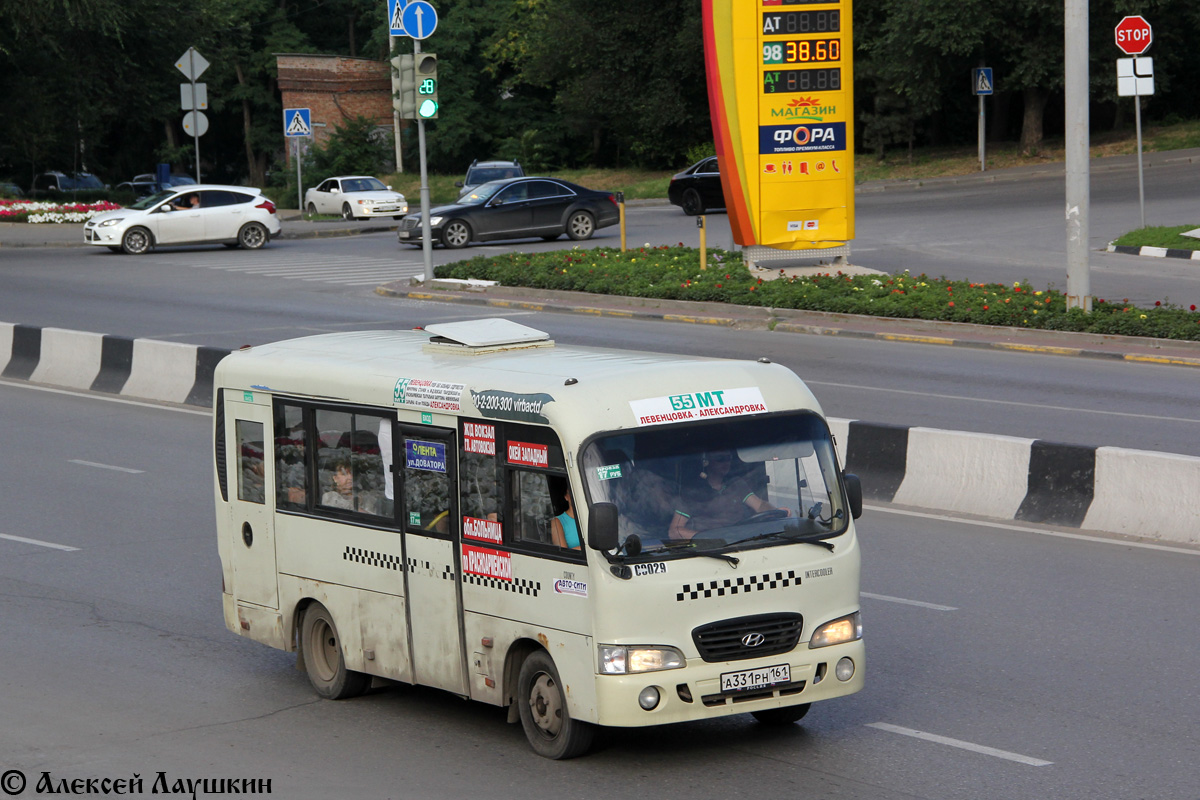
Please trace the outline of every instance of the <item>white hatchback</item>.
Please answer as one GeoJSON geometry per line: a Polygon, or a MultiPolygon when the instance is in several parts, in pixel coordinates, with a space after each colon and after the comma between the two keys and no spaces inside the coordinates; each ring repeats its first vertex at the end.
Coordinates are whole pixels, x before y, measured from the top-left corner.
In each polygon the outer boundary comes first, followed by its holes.
{"type": "Polygon", "coordinates": [[[280,233],[281,228],[274,203],[262,194],[259,188],[201,184],[176,187],[159,192],[121,209],[98,214],[85,223],[84,234],[86,244],[106,247],[115,252],[142,254],[157,246],[220,243],[230,247],[258,249],[280,233]]]}
{"type": "Polygon", "coordinates": [[[323,214],[340,215],[346,220],[389,216],[397,219],[402,218],[408,211],[408,205],[404,195],[391,189],[376,178],[369,176],[340,176],[327,179],[305,193],[305,209],[309,215],[323,214]]]}

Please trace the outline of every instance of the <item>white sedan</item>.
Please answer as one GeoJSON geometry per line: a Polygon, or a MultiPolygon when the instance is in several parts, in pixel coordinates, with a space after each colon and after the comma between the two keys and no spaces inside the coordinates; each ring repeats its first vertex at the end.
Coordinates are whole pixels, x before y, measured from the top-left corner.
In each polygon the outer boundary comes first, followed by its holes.
{"type": "Polygon", "coordinates": [[[340,215],[345,219],[355,219],[390,216],[396,219],[402,218],[408,211],[407,202],[403,194],[393,191],[376,178],[368,176],[341,176],[330,178],[305,192],[305,209],[309,215],[323,214],[340,215]]]}

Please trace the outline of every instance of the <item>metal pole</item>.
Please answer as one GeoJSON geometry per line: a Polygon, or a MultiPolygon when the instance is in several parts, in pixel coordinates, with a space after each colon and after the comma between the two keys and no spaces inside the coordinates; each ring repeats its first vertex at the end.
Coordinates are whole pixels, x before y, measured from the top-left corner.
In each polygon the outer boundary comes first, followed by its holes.
{"type": "MultiPolygon", "coordinates": [[[[393,122],[394,144],[396,168],[397,173],[403,173],[402,156],[401,129],[399,111],[393,108],[393,122]]],[[[394,56],[397,37],[389,35],[389,59],[394,56]]],[[[393,94],[396,90],[396,84],[395,71],[391,69],[393,94]]]]}
{"type": "Polygon", "coordinates": [[[196,78],[194,62],[195,49],[191,46],[188,51],[189,61],[189,76],[192,92],[192,117],[196,175],[196,182],[201,184],[199,148],[199,131],[198,114],[196,92],[196,78]]]}
{"type": "Polygon", "coordinates": [[[1091,312],[1092,304],[1088,256],[1090,200],[1088,58],[1088,0],[1065,0],[1065,84],[1066,183],[1067,287],[1067,307],[1091,312]]]}
{"type": "MultiPolygon", "coordinates": [[[[1142,228],[1146,227],[1144,200],[1143,162],[1142,151],[1142,132],[1140,114],[1140,95],[1135,93],[1135,116],[1137,147],[1138,174],[1139,203],[1141,223],[1142,228]]],[[[1135,92],[1137,79],[1135,78],[1135,92]]]]}
{"type": "Polygon", "coordinates": [[[986,171],[985,142],[985,131],[986,127],[985,120],[985,110],[984,95],[980,94],[978,98],[979,103],[978,126],[978,150],[980,166],[980,171],[986,171]]]}
{"type": "MultiPolygon", "coordinates": [[[[432,241],[431,243],[429,192],[427,174],[425,133],[424,120],[417,116],[420,181],[420,193],[422,228],[422,243],[425,285],[430,286],[434,277],[431,259],[432,241]]],[[[420,40],[414,39],[414,55],[419,55],[421,51],[420,40]]]]}
{"type": "Polygon", "coordinates": [[[301,163],[300,142],[300,137],[294,137],[295,149],[295,153],[294,157],[296,162],[297,176],[297,187],[298,205],[302,215],[304,211],[302,193],[301,163]]]}

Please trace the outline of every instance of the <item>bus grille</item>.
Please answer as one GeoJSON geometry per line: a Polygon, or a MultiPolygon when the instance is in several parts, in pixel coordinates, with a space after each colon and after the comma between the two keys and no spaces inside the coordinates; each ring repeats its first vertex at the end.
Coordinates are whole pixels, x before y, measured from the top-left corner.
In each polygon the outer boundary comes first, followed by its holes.
{"type": "Polygon", "coordinates": [[[803,627],[802,615],[795,613],[779,613],[736,618],[715,622],[692,630],[692,637],[702,659],[707,662],[718,662],[757,658],[789,652],[795,648],[803,627]]]}

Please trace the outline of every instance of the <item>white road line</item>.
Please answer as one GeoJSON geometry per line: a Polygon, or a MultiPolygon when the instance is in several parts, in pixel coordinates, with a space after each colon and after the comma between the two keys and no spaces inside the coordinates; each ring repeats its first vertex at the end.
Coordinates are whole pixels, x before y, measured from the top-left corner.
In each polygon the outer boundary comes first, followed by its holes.
{"type": "Polygon", "coordinates": [[[173,406],[85,392],[60,389],[28,384],[22,381],[15,381],[7,379],[0,379],[0,385],[36,391],[134,406],[145,408],[212,417],[211,410],[203,410],[173,406]]]}
{"type": "Polygon", "coordinates": [[[122,472],[132,474],[141,474],[145,471],[111,465],[101,463],[75,459],[70,459],[69,463],[98,468],[122,472]]]}
{"type": "Polygon", "coordinates": [[[62,551],[78,551],[79,548],[19,536],[4,534],[0,534],[0,539],[2,539],[54,549],[62,551]]]}
{"type": "Polygon", "coordinates": [[[866,726],[923,740],[941,744],[1032,766],[1046,766],[1055,763],[1027,756],[917,730],[880,722],[866,724],[866,726]]]}
{"type": "Polygon", "coordinates": [[[882,506],[864,505],[864,509],[886,513],[943,521],[961,525],[969,525],[1042,535],[1050,537],[1080,540],[1089,542],[1191,555],[1200,557],[1200,549],[1194,549],[1086,534],[1081,534],[994,522],[915,511],[896,509],[882,506]]]}
{"type": "Polygon", "coordinates": [[[884,595],[874,594],[860,591],[860,596],[872,599],[914,606],[940,611],[955,611],[959,609],[948,606],[884,595]]]}

